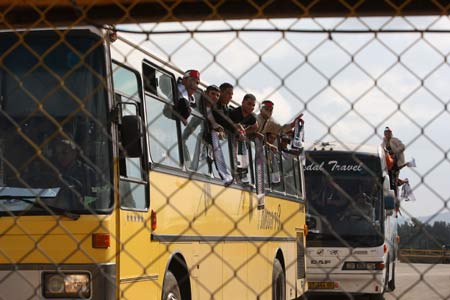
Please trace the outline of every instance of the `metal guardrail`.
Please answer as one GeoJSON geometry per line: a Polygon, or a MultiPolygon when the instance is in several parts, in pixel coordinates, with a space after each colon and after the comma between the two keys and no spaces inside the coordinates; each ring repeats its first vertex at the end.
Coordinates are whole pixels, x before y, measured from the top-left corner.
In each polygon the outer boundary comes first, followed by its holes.
{"type": "Polygon", "coordinates": [[[441,250],[421,249],[399,249],[399,257],[400,261],[404,262],[413,263],[450,263],[450,249],[441,250]]]}

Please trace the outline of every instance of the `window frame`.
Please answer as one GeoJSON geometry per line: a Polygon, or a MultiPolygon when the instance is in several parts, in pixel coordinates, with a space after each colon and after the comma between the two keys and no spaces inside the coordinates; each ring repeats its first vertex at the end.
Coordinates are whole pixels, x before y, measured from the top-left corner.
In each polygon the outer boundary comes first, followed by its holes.
{"type": "MultiPolygon", "coordinates": [[[[127,102],[131,101],[136,103],[137,114],[145,125],[145,116],[144,113],[146,110],[145,104],[143,100],[143,92],[142,77],[139,71],[115,60],[112,60],[111,67],[112,72],[111,76],[113,85],[114,103],[118,109],[117,112],[119,119],[122,117],[123,109],[123,104],[117,100],[117,97],[125,98],[127,102]],[[122,68],[131,72],[136,76],[137,86],[137,95],[128,95],[121,91],[114,88],[114,75],[115,66],[122,68]]],[[[148,144],[145,126],[143,126],[143,153],[140,158],[141,174],[141,178],[134,177],[122,174],[121,171],[121,167],[126,160],[126,157],[122,158],[119,144],[117,144],[119,156],[119,194],[120,192],[120,182],[126,182],[143,186],[145,191],[145,208],[140,208],[128,206],[124,206],[121,197],[119,197],[119,205],[121,210],[140,211],[148,211],[150,206],[149,188],[150,189],[148,178],[148,144]]],[[[119,135],[117,140],[119,141],[119,135]]],[[[118,133],[120,133],[119,129],[118,133]]]]}
{"type": "MultiPolygon", "coordinates": [[[[175,75],[172,73],[145,59],[142,61],[143,74],[145,74],[144,70],[146,67],[159,72],[166,75],[171,78],[172,96],[173,94],[172,102],[170,102],[159,95],[155,91],[151,91],[144,88],[143,102],[145,102],[145,108],[149,99],[158,101],[166,105],[171,105],[173,108],[174,104],[175,98],[178,97],[177,82],[175,75]]],[[[148,158],[150,169],[156,168],[160,168],[179,172],[184,170],[184,163],[183,150],[181,140],[182,140],[181,133],[181,124],[180,119],[176,118],[173,120],[176,124],[177,144],[177,155],[179,166],[177,167],[172,166],[161,163],[156,162],[152,157],[151,145],[150,138],[148,138],[148,158]]],[[[145,111],[145,130],[147,135],[148,129],[147,108],[145,111]]],[[[143,78],[144,82],[146,79],[144,76],[143,78]]],[[[163,111],[160,112],[162,115],[163,111]]]]}

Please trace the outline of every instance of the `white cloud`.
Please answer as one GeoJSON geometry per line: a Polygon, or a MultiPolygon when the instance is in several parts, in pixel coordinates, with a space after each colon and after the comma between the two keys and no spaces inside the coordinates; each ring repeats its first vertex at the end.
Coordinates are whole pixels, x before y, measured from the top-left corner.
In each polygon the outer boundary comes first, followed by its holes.
{"type": "MultiPolygon", "coordinates": [[[[142,43],[148,50],[163,55],[166,59],[169,53],[172,61],[178,68],[203,68],[202,80],[206,83],[239,82],[234,98],[239,103],[245,93],[250,92],[256,95],[258,101],[268,98],[276,103],[274,116],[281,124],[290,121],[300,112],[305,111],[306,137],[310,142],[325,138],[358,143],[365,142],[379,144],[384,126],[392,126],[395,135],[408,144],[407,158],[414,156],[419,164],[415,170],[403,169],[401,176],[410,178],[416,190],[417,202],[404,204],[404,209],[416,216],[433,214],[443,206],[442,198],[448,197],[449,193],[445,179],[449,177],[449,168],[436,167],[436,160],[448,164],[443,152],[449,149],[448,132],[449,110],[444,111],[450,95],[446,78],[450,76],[450,68],[442,56],[450,54],[450,43],[449,34],[425,34],[422,41],[419,33],[388,33],[356,35],[333,34],[331,41],[325,33],[286,33],[285,39],[277,43],[280,34],[256,33],[240,34],[237,41],[235,32],[215,34],[194,34],[196,41],[188,43],[185,49],[172,54],[184,41],[183,35],[161,36],[150,37],[153,43],[142,43]],[[421,183],[422,179],[426,182],[433,181],[427,186],[421,183]],[[398,64],[398,58],[405,66],[398,64]],[[272,48],[266,46],[275,43],[272,48]]],[[[405,18],[374,18],[348,19],[344,22],[338,18],[286,20],[249,22],[245,20],[190,23],[183,26],[170,23],[157,25],[157,30],[192,29],[207,29],[251,27],[269,28],[278,22],[283,28],[304,29],[349,29],[353,28],[412,29],[417,28],[450,29],[449,17],[409,17],[405,18]]],[[[130,49],[120,49],[125,58],[130,49]]],[[[132,37],[141,43],[145,37],[132,37]]],[[[155,28],[153,25],[146,25],[140,28],[155,28]]]]}

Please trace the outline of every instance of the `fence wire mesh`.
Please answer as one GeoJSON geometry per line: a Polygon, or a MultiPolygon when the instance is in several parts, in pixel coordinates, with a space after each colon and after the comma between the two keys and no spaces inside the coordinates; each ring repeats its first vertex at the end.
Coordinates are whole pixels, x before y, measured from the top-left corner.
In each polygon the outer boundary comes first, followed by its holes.
{"type": "MultiPolygon", "coordinates": [[[[82,298],[87,299],[292,299],[300,297],[310,280],[308,299],[330,298],[312,293],[314,286],[341,292],[335,299],[376,296],[380,299],[418,299],[425,294],[431,299],[449,299],[450,216],[448,175],[450,171],[448,132],[450,88],[448,3],[441,1],[312,1],[60,1],[0,2],[0,150],[0,299],[82,298]],[[365,264],[378,263],[358,254],[376,247],[370,242],[358,244],[338,229],[337,223],[322,219],[332,230],[329,238],[340,243],[305,243],[305,238],[319,239],[317,223],[309,223],[310,235],[304,237],[304,224],[320,213],[306,196],[314,181],[303,178],[304,151],[315,148],[362,150],[364,144],[381,145],[386,126],[405,144],[404,161],[411,163],[400,171],[399,183],[412,188],[406,196],[398,186],[399,211],[391,215],[398,222],[399,256],[394,256],[395,241],[387,239],[388,227],[385,212],[356,210],[362,218],[349,227],[362,228],[356,240],[364,239],[364,225],[385,243],[384,267],[396,268],[395,279],[355,270],[363,279],[354,284],[343,276],[344,263],[365,264]],[[274,137],[277,150],[273,153],[269,145],[260,146],[258,136],[241,143],[233,132],[223,139],[213,136],[204,89],[214,83],[224,95],[228,90],[220,84],[231,83],[235,107],[250,93],[256,97],[255,115],[262,113],[262,100],[272,100],[274,120],[292,129],[299,114],[303,113],[305,144],[300,157],[294,150],[287,156],[281,147],[289,131],[274,137]],[[192,74],[183,79],[186,70],[199,70],[201,83],[194,94],[196,107],[186,107],[187,115],[176,109],[179,93],[177,77],[186,88],[192,74]],[[256,179],[262,174],[266,177],[262,183],[256,179]],[[249,168],[238,168],[247,160],[249,168]],[[90,29],[77,32],[80,25],[90,29]]],[[[360,185],[356,179],[349,183],[328,176],[315,188],[324,193],[331,187],[348,197],[347,212],[358,202],[349,190],[360,185]]]]}

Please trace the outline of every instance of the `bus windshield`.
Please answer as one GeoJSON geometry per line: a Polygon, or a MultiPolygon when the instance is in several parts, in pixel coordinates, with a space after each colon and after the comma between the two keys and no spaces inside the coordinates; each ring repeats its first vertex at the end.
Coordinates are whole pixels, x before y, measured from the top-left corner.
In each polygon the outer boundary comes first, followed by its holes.
{"type": "Polygon", "coordinates": [[[383,232],[382,197],[380,177],[380,169],[376,163],[378,158],[370,158],[337,156],[330,153],[329,156],[318,156],[312,157],[307,155],[307,162],[305,168],[305,181],[306,189],[309,234],[307,238],[310,246],[342,246],[363,247],[378,246],[384,241],[383,232]]]}
{"type": "Polygon", "coordinates": [[[101,37],[87,30],[59,31],[45,31],[19,32],[0,32],[0,215],[47,214],[55,213],[49,207],[86,214],[108,212],[112,206],[111,185],[111,146],[108,125],[108,106],[105,76],[105,52],[101,37]]]}

